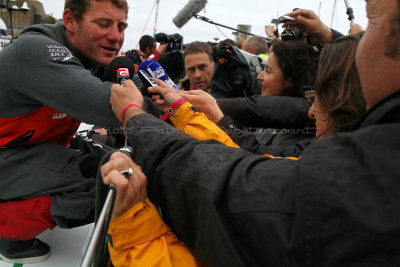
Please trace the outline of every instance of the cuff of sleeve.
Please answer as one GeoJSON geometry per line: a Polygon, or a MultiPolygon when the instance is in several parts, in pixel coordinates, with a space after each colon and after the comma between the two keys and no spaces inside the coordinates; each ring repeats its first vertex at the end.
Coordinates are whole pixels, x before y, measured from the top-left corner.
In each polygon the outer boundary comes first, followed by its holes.
{"type": "Polygon", "coordinates": [[[196,111],[192,105],[188,102],[186,100],[176,111],[176,112],[175,116],[170,116],[170,121],[173,123],[174,127],[182,131],[186,126],[188,122],[190,122],[192,118],[196,116],[196,111]]]}
{"type": "Polygon", "coordinates": [[[116,249],[125,249],[139,245],[143,243],[148,242],[157,238],[169,231],[169,229],[162,220],[155,207],[147,198],[146,201],[137,204],[118,218],[111,220],[108,232],[112,238],[112,246],[116,249]]]}
{"type": "Polygon", "coordinates": [[[235,123],[231,117],[227,116],[223,116],[219,122],[217,124],[219,127],[226,131],[231,130],[235,128],[235,123]]]}
{"type": "Polygon", "coordinates": [[[332,33],[332,39],[331,43],[337,39],[343,36],[343,34],[333,29],[331,29],[332,33]]]}

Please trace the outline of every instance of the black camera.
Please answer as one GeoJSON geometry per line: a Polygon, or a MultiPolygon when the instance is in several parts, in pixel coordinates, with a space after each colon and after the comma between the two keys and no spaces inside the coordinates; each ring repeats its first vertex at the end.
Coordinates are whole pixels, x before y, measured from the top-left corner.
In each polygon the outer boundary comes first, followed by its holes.
{"type": "Polygon", "coordinates": [[[292,30],[289,28],[285,28],[282,32],[280,36],[282,40],[283,41],[296,40],[300,39],[304,37],[304,34],[299,30],[295,27],[294,30],[292,30]]]}
{"type": "Polygon", "coordinates": [[[282,23],[295,22],[295,19],[293,17],[285,16],[280,16],[278,19],[278,23],[282,23]]]}
{"type": "Polygon", "coordinates": [[[174,34],[168,35],[164,33],[159,33],[155,35],[155,40],[160,43],[163,44],[168,43],[167,52],[168,52],[177,51],[175,50],[183,51],[183,38],[180,34],[176,33],[174,34]]]}

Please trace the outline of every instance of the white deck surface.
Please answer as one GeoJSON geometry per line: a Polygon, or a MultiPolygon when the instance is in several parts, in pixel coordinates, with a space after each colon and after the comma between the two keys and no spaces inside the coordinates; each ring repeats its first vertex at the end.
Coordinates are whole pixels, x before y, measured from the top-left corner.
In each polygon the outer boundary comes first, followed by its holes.
{"type": "Polygon", "coordinates": [[[16,264],[14,265],[0,260],[0,267],[18,267],[22,266],[27,267],[70,267],[81,266],[82,260],[87,248],[88,243],[94,228],[94,224],[88,225],[72,229],[62,229],[57,227],[53,230],[47,230],[37,237],[47,243],[51,247],[50,256],[45,262],[34,264],[16,264]]]}

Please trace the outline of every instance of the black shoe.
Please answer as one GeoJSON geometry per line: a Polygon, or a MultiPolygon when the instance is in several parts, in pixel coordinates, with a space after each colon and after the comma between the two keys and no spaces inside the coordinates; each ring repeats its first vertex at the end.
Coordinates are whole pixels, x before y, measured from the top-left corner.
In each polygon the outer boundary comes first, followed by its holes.
{"type": "Polygon", "coordinates": [[[45,243],[36,238],[27,241],[0,239],[0,257],[3,261],[11,263],[28,264],[33,263],[37,263],[45,261],[49,257],[50,253],[50,247],[45,243]]]}

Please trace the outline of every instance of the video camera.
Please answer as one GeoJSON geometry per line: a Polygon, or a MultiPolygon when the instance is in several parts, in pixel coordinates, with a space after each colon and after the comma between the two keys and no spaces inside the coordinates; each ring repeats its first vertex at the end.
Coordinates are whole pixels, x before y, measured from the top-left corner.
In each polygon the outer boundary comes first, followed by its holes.
{"type": "Polygon", "coordinates": [[[215,48],[214,60],[216,60],[212,81],[211,94],[216,98],[224,98],[247,97],[261,93],[261,86],[257,79],[258,74],[263,70],[262,59],[257,56],[246,52],[232,45],[225,44],[220,48],[215,48]]]}
{"type": "Polygon", "coordinates": [[[164,33],[157,33],[155,36],[155,40],[160,43],[163,44],[168,43],[167,52],[168,52],[177,51],[175,50],[183,51],[183,38],[180,34],[176,33],[174,34],[168,35],[164,33]]]}

